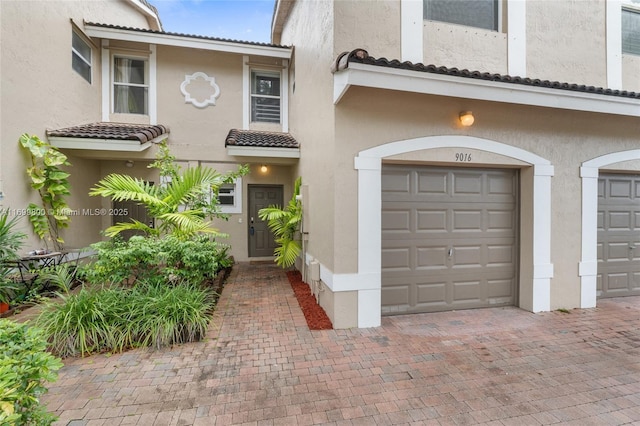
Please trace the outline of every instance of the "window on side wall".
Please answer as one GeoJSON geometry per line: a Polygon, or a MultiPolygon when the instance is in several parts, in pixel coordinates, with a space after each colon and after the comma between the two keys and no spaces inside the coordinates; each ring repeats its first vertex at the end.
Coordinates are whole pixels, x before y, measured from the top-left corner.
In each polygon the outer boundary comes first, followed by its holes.
{"type": "Polygon", "coordinates": [[[88,43],[78,34],[74,31],[72,31],[72,68],[88,82],[92,83],[92,49],[89,43],[88,43]]]}
{"type": "Polygon", "coordinates": [[[238,178],[232,183],[220,185],[218,193],[219,206],[222,213],[242,213],[242,178],[238,178]]]}
{"type": "Polygon", "coordinates": [[[251,122],[281,123],[281,96],[280,73],[278,72],[253,70],[251,72],[251,122]]]}
{"type": "Polygon", "coordinates": [[[148,114],[148,90],[147,67],[148,62],[144,59],[122,57],[114,56],[113,81],[113,109],[114,113],[136,114],[148,114]]]}
{"type": "Polygon", "coordinates": [[[424,19],[481,28],[489,30],[498,31],[499,27],[499,0],[423,0],[423,9],[424,19]]]}
{"type": "Polygon", "coordinates": [[[640,10],[624,8],[622,10],[622,52],[629,54],[640,55],[640,10]]]}

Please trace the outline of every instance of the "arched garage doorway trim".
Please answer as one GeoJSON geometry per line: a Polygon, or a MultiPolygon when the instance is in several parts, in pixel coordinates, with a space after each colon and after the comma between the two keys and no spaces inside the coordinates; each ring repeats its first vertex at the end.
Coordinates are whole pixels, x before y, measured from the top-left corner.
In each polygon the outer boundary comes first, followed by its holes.
{"type": "Polygon", "coordinates": [[[381,180],[382,160],[392,156],[420,150],[443,148],[464,148],[480,150],[498,154],[525,162],[533,166],[533,231],[532,236],[533,278],[531,283],[520,283],[520,292],[530,293],[519,299],[529,301],[519,304],[522,308],[537,312],[550,310],[550,281],[553,276],[553,266],[550,261],[551,210],[550,193],[553,167],[549,161],[528,151],[501,143],[476,137],[448,135],[449,136],[432,136],[393,142],[358,152],[355,158],[355,167],[358,171],[358,275],[369,283],[368,288],[358,291],[358,327],[372,327],[379,326],[381,322],[381,180]]]}
{"type": "Polygon", "coordinates": [[[640,149],[612,153],[597,157],[583,163],[580,169],[580,174],[582,181],[582,250],[581,261],[579,265],[579,274],[581,278],[581,287],[580,308],[590,308],[596,306],[597,286],[597,222],[598,200],[598,187],[599,169],[620,162],[640,159],[640,149]]]}

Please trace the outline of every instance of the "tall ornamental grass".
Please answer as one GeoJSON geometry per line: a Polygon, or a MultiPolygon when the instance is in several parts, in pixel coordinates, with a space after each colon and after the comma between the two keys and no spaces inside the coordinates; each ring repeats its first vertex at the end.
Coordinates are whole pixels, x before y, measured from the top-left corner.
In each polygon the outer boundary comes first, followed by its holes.
{"type": "Polygon", "coordinates": [[[62,302],[51,301],[46,303],[36,323],[46,334],[51,351],[61,357],[74,356],[83,356],[98,352],[120,352],[132,347],[148,347],[159,348],[176,344],[200,340],[205,334],[212,315],[214,304],[212,291],[195,284],[181,283],[174,285],[169,285],[162,283],[141,282],[130,288],[114,286],[97,289],[82,289],[76,294],[61,295],[62,302]]]}

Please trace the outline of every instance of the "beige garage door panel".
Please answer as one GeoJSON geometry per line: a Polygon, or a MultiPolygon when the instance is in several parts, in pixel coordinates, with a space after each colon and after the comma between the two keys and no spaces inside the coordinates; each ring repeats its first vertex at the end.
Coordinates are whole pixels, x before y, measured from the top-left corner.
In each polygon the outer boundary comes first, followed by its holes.
{"type": "Polygon", "coordinates": [[[516,229],[517,216],[516,203],[516,172],[508,170],[452,169],[385,165],[383,169],[382,186],[383,207],[382,212],[382,270],[383,274],[382,305],[383,314],[426,312],[514,304],[515,299],[516,229]]]}
{"type": "Polygon", "coordinates": [[[640,295],[640,176],[632,175],[602,174],[598,183],[598,243],[597,247],[598,261],[598,274],[597,289],[599,298],[640,295]]]}

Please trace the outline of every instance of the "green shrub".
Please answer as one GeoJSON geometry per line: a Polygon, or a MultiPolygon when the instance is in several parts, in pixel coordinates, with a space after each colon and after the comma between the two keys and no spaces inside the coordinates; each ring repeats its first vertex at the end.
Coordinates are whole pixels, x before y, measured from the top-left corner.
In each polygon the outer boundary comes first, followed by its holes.
{"type": "Polygon", "coordinates": [[[0,321],[0,377],[0,425],[49,425],[55,420],[55,416],[46,412],[45,408],[39,403],[39,397],[47,391],[44,385],[45,381],[54,382],[57,378],[57,370],[62,367],[61,361],[45,351],[46,347],[46,342],[41,330],[5,319],[0,321]]]}
{"type": "Polygon", "coordinates": [[[173,285],[151,282],[140,282],[132,287],[113,286],[96,290],[82,288],[77,294],[63,295],[63,303],[46,302],[42,312],[36,323],[46,331],[51,351],[60,356],[82,356],[97,352],[106,351],[120,352],[131,347],[159,347],[200,340],[205,333],[210,320],[214,305],[212,292],[195,284],[180,283],[173,285]]]}
{"type": "Polygon", "coordinates": [[[85,267],[86,277],[91,283],[127,283],[142,279],[147,279],[158,274],[159,254],[158,240],[154,238],[147,238],[140,236],[132,236],[127,242],[118,238],[93,244],[91,247],[97,251],[97,260],[85,267]]]}
{"type": "Polygon", "coordinates": [[[190,239],[181,239],[171,235],[162,238],[134,236],[128,241],[114,240],[97,243],[92,246],[97,252],[97,260],[86,267],[84,273],[88,281],[96,284],[109,283],[134,283],[138,281],[159,282],[174,282],[180,279],[186,280],[190,282],[199,283],[209,278],[213,278],[218,270],[231,264],[228,254],[228,247],[218,243],[206,236],[197,236],[190,239]]]}
{"type": "Polygon", "coordinates": [[[173,236],[167,236],[159,242],[160,258],[165,266],[163,273],[166,278],[177,277],[192,282],[200,282],[208,278],[213,278],[218,270],[225,267],[230,266],[230,260],[227,253],[229,247],[221,245],[205,236],[201,236],[188,240],[181,240],[173,236]]]}

